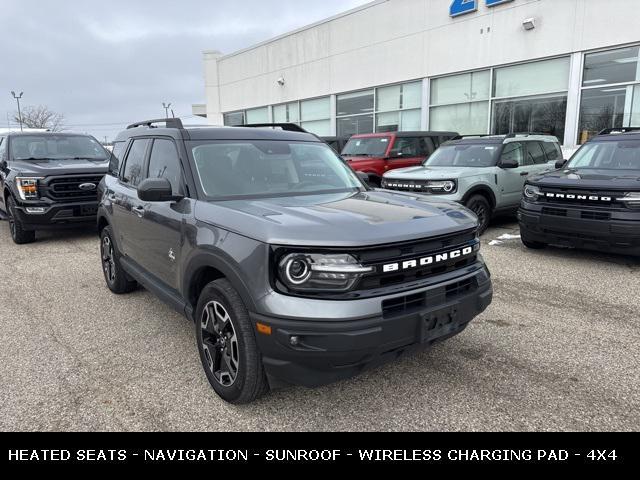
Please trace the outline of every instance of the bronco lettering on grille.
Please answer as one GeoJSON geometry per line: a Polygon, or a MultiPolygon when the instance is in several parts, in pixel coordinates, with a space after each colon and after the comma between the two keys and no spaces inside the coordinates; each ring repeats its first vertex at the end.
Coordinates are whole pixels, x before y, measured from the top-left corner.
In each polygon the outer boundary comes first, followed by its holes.
{"type": "Polygon", "coordinates": [[[410,269],[432,265],[464,257],[473,253],[476,248],[477,247],[471,246],[455,250],[452,251],[402,262],[387,264],[383,266],[383,272],[385,273],[410,269]]]}

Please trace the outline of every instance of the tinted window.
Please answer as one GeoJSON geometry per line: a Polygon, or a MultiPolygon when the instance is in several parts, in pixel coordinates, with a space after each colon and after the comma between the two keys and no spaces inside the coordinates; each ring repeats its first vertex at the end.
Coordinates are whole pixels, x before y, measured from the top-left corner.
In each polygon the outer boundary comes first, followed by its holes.
{"type": "Polygon", "coordinates": [[[146,149],[150,139],[136,139],[133,143],[127,156],[123,177],[122,178],[123,182],[130,184],[132,186],[137,187],[137,186],[143,178],[143,169],[146,149]]]}
{"type": "Polygon", "coordinates": [[[181,168],[177,151],[173,141],[165,139],[155,139],[153,145],[149,163],[149,169],[148,178],[165,178],[169,180],[174,194],[182,194],[182,179],[181,168]]]}
{"type": "Polygon", "coordinates": [[[121,160],[124,154],[127,143],[125,142],[116,142],[111,153],[110,159],[109,172],[112,175],[117,177],[119,174],[121,160]]]}
{"type": "Polygon", "coordinates": [[[560,147],[557,143],[551,142],[543,142],[542,145],[547,157],[547,161],[553,161],[562,159],[562,153],[560,147]]]}
{"type": "Polygon", "coordinates": [[[368,137],[364,138],[351,138],[347,143],[342,153],[344,156],[370,156],[379,157],[385,155],[390,141],[390,137],[368,137]]]}
{"type": "Polygon", "coordinates": [[[524,166],[524,152],[523,145],[518,142],[512,142],[505,145],[501,157],[501,161],[510,160],[516,160],[520,166],[524,166]]]}
{"type": "Polygon", "coordinates": [[[425,157],[429,155],[433,148],[431,145],[431,139],[426,137],[398,137],[396,140],[393,148],[391,152],[391,157],[425,157]]]}
{"type": "Polygon", "coordinates": [[[543,164],[547,162],[541,143],[532,141],[533,142],[527,142],[527,148],[528,150],[527,161],[524,163],[528,165],[535,164],[543,164]]]}

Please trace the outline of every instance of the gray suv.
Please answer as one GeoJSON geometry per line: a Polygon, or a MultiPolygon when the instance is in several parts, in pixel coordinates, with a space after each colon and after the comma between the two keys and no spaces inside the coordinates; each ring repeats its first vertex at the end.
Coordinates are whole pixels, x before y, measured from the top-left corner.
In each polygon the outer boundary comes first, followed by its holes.
{"type": "Polygon", "coordinates": [[[136,123],[117,136],[109,172],[99,187],[98,225],[101,239],[101,262],[107,286],[116,294],[127,293],[140,284],[195,322],[197,346],[204,371],[214,390],[226,401],[236,403],[250,402],[272,387],[289,384],[313,386],[336,381],[460,333],[474,317],[487,308],[493,296],[490,275],[480,255],[476,216],[455,203],[398,192],[370,190],[328,145],[295,125],[279,125],[280,129],[240,127],[185,129],[177,118],[136,123]]]}
{"type": "Polygon", "coordinates": [[[520,203],[525,182],[529,175],[542,173],[554,169],[556,162],[562,160],[562,152],[556,136],[526,133],[519,134],[459,137],[443,144],[421,166],[399,169],[388,172],[384,175],[381,186],[386,189],[435,195],[439,198],[454,201],[464,205],[478,215],[480,234],[486,230],[493,215],[497,213],[515,213],[520,203]]]}

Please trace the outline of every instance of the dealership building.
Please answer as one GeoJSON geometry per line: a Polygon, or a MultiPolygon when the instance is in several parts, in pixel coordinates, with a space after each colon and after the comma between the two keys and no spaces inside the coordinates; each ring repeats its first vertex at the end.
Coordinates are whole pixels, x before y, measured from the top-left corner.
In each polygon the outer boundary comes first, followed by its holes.
{"type": "Polygon", "coordinates": [[[555,134],[567,148],[582,143],[596,132],[609,127],[640,126],[640,8],[636,0],[378,0],[227,56],[215,51],[204,52],[206,105],[193,105],[194,114],[206,116],[210,124],[240,125],[249,123],[292,122],[323,136],[403,130],[444,130],[470,134],[536,132],[555,134]]]}

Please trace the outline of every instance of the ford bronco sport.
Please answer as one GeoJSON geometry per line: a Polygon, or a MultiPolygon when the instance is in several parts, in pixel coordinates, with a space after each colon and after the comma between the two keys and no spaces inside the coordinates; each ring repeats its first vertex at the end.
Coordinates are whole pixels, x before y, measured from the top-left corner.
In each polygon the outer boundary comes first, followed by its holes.
{"type": "Polygon", "coordinates": [[[351,136],[341,153],[353,169],[368,175],[370,184],[379,187],[383,174],[388,171],[401,168],[421,165],[438,147],[442,143],[459,135],[453,132],[405,132],[361,134],[351,136]]]}
{"type": "Polygon", "coordinates": [[[83,225],[95,225],[97,209],[97,186],[107,171],[109,154],[95,138],[87,135],[64,133],[39,132],[35,133],[11,133],[0,135],[0,215],[9,221],[11,237],[16,244],[34,242],[36,230],[42,230],[83,225]]]}
{"type": "Polygon", "coordinates": [[[518,216],[523,245],[530,248],[541,248],[552,244],[640,256],[640,128],[607,129],[585,143],[567,162],[558,161],[558,170],[528,178],[518,216]]]}
{"type": "Polygon", "coordinates": [[[417,348],[427,346],[461,332],[471,320],[489,305],[493,296],[490,275],[480,255],[476,218],[467,210],[454,203],[397,192],[371,191],[326,143],[295,125],[280,125],[280,129],[233,127],[185,129],[177,118],[137,123],[118,135],[109,173],[100,187],[102,196],[98,215],[102,265],[107,286],[115,293],[129,292],[140,283],[195,322],[197,344],[204,371],[213,389],[226,401],[236,403],[250,402],[272,387],[289,384],[315,386],[345,378],[417,348]]]}
{"type": "Polygon", "coordinates": [[[478,216],[481,234],[485,231],[493,215],[500,213],[508,213],[515,214],[519,206],[525,181],[528,175],[555,169],[555,162],[562,159],[562,150],[555,136],[532,134],[511,134],[507,135],[472,136],[460,137],[445,143],[421,166],[395,170],[385,174],[381,186],[386,189],[423,193],[458,202],[466,206],[478,216]]]}

